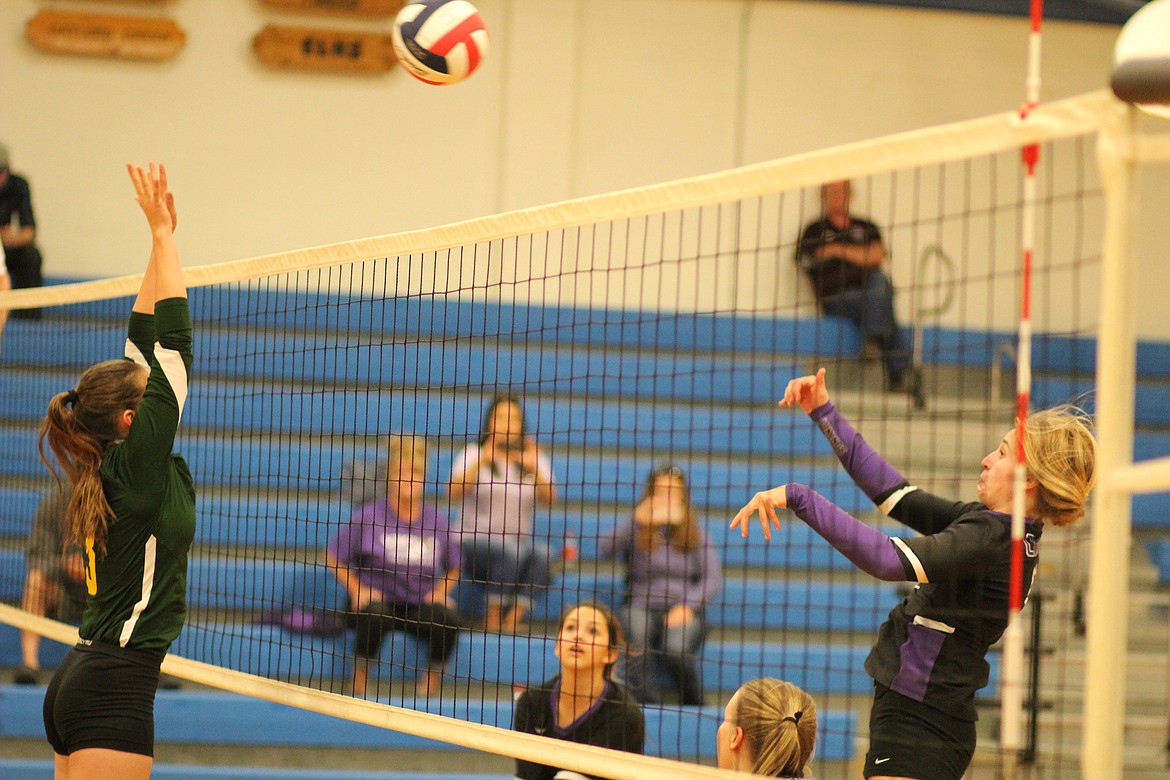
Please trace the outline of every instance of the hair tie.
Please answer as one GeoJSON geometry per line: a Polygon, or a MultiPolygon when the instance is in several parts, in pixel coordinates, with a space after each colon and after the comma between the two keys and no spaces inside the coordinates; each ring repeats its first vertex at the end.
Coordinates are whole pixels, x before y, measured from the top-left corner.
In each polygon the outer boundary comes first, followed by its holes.
{"type": "Polygon", "coordinates": [[[797,711],[791,716],[784,717],[781,722],[787,721],[791,721],[797,726],[803,714],[802,711],[797,711]]]}
{"type": "Polygon", "coordinates": [[[75,389],[70,389],[65,396],[64,402],[70,405],[76,405],[79,400],[79,395],[75,389]]]}

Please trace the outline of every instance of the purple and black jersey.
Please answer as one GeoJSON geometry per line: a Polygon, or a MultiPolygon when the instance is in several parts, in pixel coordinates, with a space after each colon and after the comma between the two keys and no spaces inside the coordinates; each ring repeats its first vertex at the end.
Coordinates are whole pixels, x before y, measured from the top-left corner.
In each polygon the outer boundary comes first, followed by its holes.
{"type": "MultiPolygon", "coordinates": [[[[985,653],[1002,635],[1008,623],[1011,548],[1010,515],[992,511],[982,504],[950,501],[917,489],[877,454],[829,402],[811,413],[850,475],[883,512],[923,535],[907,539],[891,538],[857,520],[809,488],[794,484],[788,486],[788,507],[863,570],[883,580],[916,582],[914,590],[889,614],[864,668],[879,684],[961,719],[976,720],[974,693],[987,684],[990,675],[985,653]]],[[[1030,589],[1037,562],[1042,523],[1029,519],[1026,524],[1024,573],[1025,595],[1030,589]]]]}
{"type": "MultiPolygon", "coordinates": [[[[601,697],[596,704],[573,723],[563,728],[558,725],[556,716],[560,690],[560,675],[542,684],[524,691],[516,701],[514,716],[514,730],[572,742],[640,754],[644,751],[645,728],[643,713],[638,705],[622,687],[612,682],[607,682],[601,697]]],[[[517,759],[515,780],[553,780],[557,778],[571,778],[586,780],[589,776],[517,759]]]]}

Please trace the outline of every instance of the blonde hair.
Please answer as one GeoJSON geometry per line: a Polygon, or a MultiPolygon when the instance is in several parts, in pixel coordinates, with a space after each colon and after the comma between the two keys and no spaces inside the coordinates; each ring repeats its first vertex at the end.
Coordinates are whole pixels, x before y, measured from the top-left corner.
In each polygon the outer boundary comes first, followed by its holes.
{"type": "Polygon", "coordinates": [[[816,745],[817,717],[815,705],[808,693],[792,683],[769,677],[749,681],[740,688],[735,723],[743,732],[753,758],[753,773],[767,776],[802,777],[816,745]]]}
{"type": "Polygon", "coordinates": [[[1025,465],[1030,476],[1036,483],[1036,515],[1058,527],[1069,525],[1083,517],[1090,492],[1095,482],[1095,439],[1091,430],[1091,421],[1084,411],[1072,405],[1063,405],[1030,414],[1026,419],[1024,442],[1025,465]]]}
{"type": "Polygon", "coordinates": [[[395,467],[407,464],[421,467],[421,472],[425,475],[427,466],[428,450],[426,439],[422,436],[409,435],[390,435],[388,445],[388,475],[392,478],[396,477],[398,472],[395,467]]]}
{"type": "Polygon", "coordinates": [[[76,389],[56,394],[49,402],[46,416],[41,423],[38,447],[42,461],[60,483],[60,475],[45,453],[46,441],[74,489],[66,510],[66,543],[84,544],[92,537],[94,550],[105,553],[109,525],[116,517],[105,496],[100,473],[101,464],[106,449],[122,437],[117,418],[126,410],[136,410],[143,396],[143,385],[136,379],[147,372],[140,366],[128,360],[109,360],[91,366],[79,378],[76,389]]]}

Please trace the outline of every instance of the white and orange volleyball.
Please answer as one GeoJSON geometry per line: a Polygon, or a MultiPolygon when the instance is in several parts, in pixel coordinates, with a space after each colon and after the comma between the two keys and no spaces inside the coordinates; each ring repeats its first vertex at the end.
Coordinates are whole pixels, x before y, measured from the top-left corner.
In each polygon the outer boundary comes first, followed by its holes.
{"type": "Polygon", "coordinates": [[[474,5],[466,0],[410,0],[397,15],[392,30],[393,44],[400,63],[416,78],[426,83],[441,85],[458,82],[474,72],[488,51],[488,35],[481,15],[474,5]]]}

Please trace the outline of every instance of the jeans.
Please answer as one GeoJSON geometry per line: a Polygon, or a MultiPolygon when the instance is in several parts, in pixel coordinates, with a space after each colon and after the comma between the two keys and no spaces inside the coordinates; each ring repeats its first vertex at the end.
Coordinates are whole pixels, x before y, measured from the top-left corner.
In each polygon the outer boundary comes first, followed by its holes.
{"type": "Polygon", "coordinates": [[[862,285],[847,288],[820,301],[822,313],[852,321],[861,331],[863,339],[875,341],[881,349],[887,380],[895,384],[910,367],[911,357],[903,335],[897,323],[893,303],[894,291],[890,279],[884,272],[874,269],[866,278],[862,285]]]}
{"type": "Polygon", "coordinates": [[[703,705],[702,685],[696,655],[705,637],[705,626],[702,614],[696,611],[693,619],[682,626],[667,628],[664,622],[668,611],[629,603],[624,612],[628,649],[625,666],[625,682],[630,693],[641,703],[661,703],[661,693],[655,661],[659,661],[676,683],[681,705],[703,705]]]}
{"type": "Polygon", "coordinates": [[[462,543],[464,571],[467,578],[484,584],[489,604],[510,605],[515,604],[530,609],[538,592],[546,590],[551,580],[549,556],[543,548],[538,548],[529,540],[506,537],[479,536],[462,543]]]}

